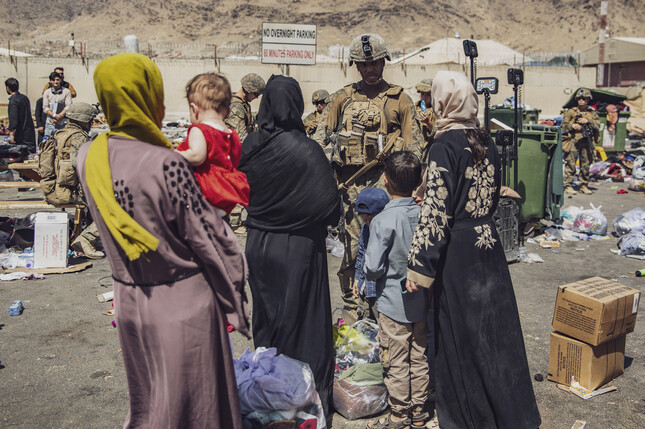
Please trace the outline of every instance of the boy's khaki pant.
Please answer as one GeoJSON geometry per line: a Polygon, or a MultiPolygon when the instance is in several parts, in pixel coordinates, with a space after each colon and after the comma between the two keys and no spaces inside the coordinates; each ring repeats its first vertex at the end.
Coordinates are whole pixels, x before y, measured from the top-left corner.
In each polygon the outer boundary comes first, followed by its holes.
{"type": "Polygon", "coordinates": [[[378,339],[380,346],[380,357],[385,373],[384,382],[389,394],[389,402],[392,414],[398,417],[406,417],[411,413],[424,412],[427,400],[429,379],[427,358],[425,352],[427,345],[426,323],[425,319],[415,323],[401,323],[393,320],[379,312],[378,319],[379,328],[378,339]]]}

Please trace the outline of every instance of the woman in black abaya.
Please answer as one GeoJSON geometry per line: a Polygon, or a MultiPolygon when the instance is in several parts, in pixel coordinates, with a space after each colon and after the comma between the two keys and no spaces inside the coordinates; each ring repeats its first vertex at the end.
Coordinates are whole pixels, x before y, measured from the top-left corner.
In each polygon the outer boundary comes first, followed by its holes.
{"type": "Polygon", "coordinates": [[[537,429],[540,425],[540,417],[533,392],[514,292],[503,249],[492,218],[498,202],[500,185],[500,163],[496,147],[486,132],[478,129],[477,113],[479,100],[470,82],[463,73],[440,71],[432,81],[432,105],[437,115],[437,135],[431,148],[427,172],[427,184],[418,225],[409,256],[407,289],[412,292],[419,287],[432,287],[434,293],[435,329],[435,374],[437,416],[442,429],[537,429]]]}
{"type": "Polygon", "coordinates": [[[276,347],[279,353],[310,364],[328,424],[331,420],[334,359],[330,300],[325,241],[328,225],[337,225],[340,216],[341,204],[332,170],[320,146],[306,136],[302,119],[304,104],[300,86],[292,77],[272,76],[267,83],[258,114],[259,130],[249,135],[244,141],[239,169],[246,174],[250,187],[250,200],[248,208],[246,252],[249,268],[249,283],[253,297],[252,327],[255,347],[276,347]]]}

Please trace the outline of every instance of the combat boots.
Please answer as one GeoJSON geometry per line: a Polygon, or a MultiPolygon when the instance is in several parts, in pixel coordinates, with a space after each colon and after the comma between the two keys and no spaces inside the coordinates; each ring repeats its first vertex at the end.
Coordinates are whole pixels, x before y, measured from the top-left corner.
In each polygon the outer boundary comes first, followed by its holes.
{"type": "Polygon", "coordinates": [[[565,189],[565,193],[571,195],[576,195],[577,193],[577,192],[571,185],[567,185],[565,189]]]}
{"type": "Polygon", "coordinates": [[[90,242],[88,239],[80,235],[71,245],[70,247],[77,252],[82,253],[88,258],[93,259],[100,259],[105,257],[105,254],[101,251],[97,250],[90,242]]]}
{"type": "Polygon", "coordinates": [[[585,185],[583,185],[580,187],[580,191],[585,194],[588,195],[592,194],[593,192],[585,185]]]}

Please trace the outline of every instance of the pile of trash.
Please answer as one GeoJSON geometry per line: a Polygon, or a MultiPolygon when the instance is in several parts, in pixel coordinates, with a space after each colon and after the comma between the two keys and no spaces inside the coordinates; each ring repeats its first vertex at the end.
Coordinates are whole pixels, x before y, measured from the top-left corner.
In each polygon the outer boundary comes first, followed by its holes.
{"type": "Polygon", "coordinates": [[[638,255],[640,256],[645,255],[645,210],[637,207],[618,216],[613,222],[613,226],[616,233],[619,237],[618,246],[620,250],[619,253],[622,256],[638,255]]]}
{"type": "Polygon", "coordinates": [[[180,119],[181,120],[170,122],[164,122],[162,125],[161,131],[168,140],[172,142],[175,147],[177,146],[186,139],[187,135],[188,127],[192,124],[184,118],[180,119]]]}
{"type": "Polygon", "coordinates": [[[580,241],[593,240],[607,240],[607,230],[608,222],[601,210],[602,206],[595,207],[592,203],[589,209],[584,209],[584,207],[572,206],[565,207],[561,212],[561,219],[559,223],[549,227],[540,235],[528,241],[540,244],[547,242],[580,241]]]}
{"type": "Polygon", "coordinates": [[[277,350],[273,348],[258,347],[253,353],[248,348],[239,359],[234,359],[234,366],[239,393],[244,429],[251,429],[262,428],[273,422],[286,421],[295,421],[298,427],[314,427],[321,429],[326,428],[326,422],[321,402],[315,387],[314,377],[309,365],[284,355],[277,355],[277,350]]]}
{"type": "Polygon", "coordinates": [[[378,326],[374,322],[364,319],[350,325],[342,324],[334,331],[336,354],[336,365],[333,394],[334,406],[337,412],[349,420],[353,420],[381,413],[388,407],[388,394],[383,379],[383,369],[379,357],[379,344],[377,340],[378,326]]]}
{"type": "MultiPolygon", "coordinates": [[[[602,206],[595,207],[592,203],[589,209],[584,209],[584,207],[570,206],[561,210],[561,219],[555,224],[544,228],[536,229],[537,234],[530,238],[525,239],[527,244],[536,244],[545,249],[552,249],[556,254],[561,242],[574,242],[592,240],[608,240],[607,230],[608,222],[601,210],[602,206]]],[[[520,261],[528,263],[539,263],[544,261],[537,253],[527,253],[526,247],[519,247],[520,261]]]]}
{"type": "Polygon", "coordinates": [[[645,191],[645,155],[637,155],[623,154],[619,157],[615,156],[595,163],[590,166],[589,175],[592,180],[603,180],[617,182],[627,182],[629,190],[640,191],[645,191]]]}

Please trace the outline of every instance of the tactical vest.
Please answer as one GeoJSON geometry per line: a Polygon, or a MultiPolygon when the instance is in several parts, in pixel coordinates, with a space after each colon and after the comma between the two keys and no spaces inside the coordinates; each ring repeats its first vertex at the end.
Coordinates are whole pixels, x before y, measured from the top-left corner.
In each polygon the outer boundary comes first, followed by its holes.
{"type": "Polygon", "coordinates": [[[385,156],[394,149],[401,149],[403,142],[400,136],[392,135],[388,136],[387,120],[385,114],[385,105],[389,97],[386,93],[374,99],[362,100],[356,100],[352,97],[355,93],[351,85],[344,88],[348,98],[344,103],[341,112],[341,119],[338,126],[340,130],[338,136],[340,147],[340,154],[342,165],[361,166],[373,161],[380,154],[385,151],[381,156],[385,156]]]}
{"type": "Polygon", "coordinates": [[[73,136],[78,133],[83,133],[85,138],[89,140],[89,136],[79,128],[68,126],[58,131],[51,137],[40,144],[39,165],[39,173],[42,178],[40,182],[40,186],[42,190],[46,201],[54,206],[69,204],[82,203],[82,198],[78,178],[70,158],[71,141],[73,136]]]}

